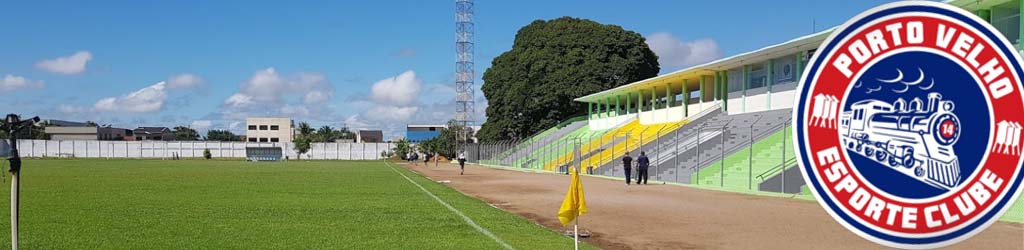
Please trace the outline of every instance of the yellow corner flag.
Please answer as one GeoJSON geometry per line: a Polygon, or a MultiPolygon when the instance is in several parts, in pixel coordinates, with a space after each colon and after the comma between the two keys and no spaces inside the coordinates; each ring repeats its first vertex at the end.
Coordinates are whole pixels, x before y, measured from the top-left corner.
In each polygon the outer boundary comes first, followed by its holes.
{"type": "Polygon", "coordinates": [[[587,212],[586,204],[584,196],[583,187],[577,172],[574,167],[570,173],[570,184],[567,193],[558,213],[559,220],[563,225],[567,225],[573,221],[579,216],[587,212]]]}

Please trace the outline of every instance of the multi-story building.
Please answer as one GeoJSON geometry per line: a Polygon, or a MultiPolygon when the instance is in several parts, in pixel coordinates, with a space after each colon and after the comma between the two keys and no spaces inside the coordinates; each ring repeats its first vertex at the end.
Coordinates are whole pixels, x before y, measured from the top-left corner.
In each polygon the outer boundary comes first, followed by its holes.
{"type": "Polygon", "coordinates": [[[97,130],[97,139],[102,140],[125,141],[130,141],[134,140],[134,130],[126,129],[122,128],[106,127],[98,127],[97,130]]]}
{"type": "Polygon", "coordinates": [[[447,126],[445,125],[407,125],[406,141],[415,142],[419,142],[428,140],[436,137],[440,135],[441,130],[447,126]]]}
{"type": "Polygon", "coordinates": [[[248,142],[291,142],[294,137],[294,122],[289,118],[255,117],[246,118],[247,129],[245,135],[248,142]]]}
{"type": "Polygon", "coordinates": [[[49,135],[51,140],[98,140],[98,128],[95,126],[67,126],[63,127],[59,126],[49,126],[44,129],[45,133],[49,135]]]}
{"type": "Polygon", "coordinates": [[[372,143],[383,142],[383,138],[384,138],[383,134],[381,130],[360,130],[357,134],[357,142],[362,143],[372,143]]]}

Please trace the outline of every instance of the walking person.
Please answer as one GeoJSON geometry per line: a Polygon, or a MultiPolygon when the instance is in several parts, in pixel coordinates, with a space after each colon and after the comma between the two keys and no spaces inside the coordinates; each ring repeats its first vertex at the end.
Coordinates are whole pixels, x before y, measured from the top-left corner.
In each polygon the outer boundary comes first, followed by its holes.
{"type": "Polygon", "coordinates": [[[648,177],[649,160],[645,153],[646,152],[641,151],[640,155],[637,160],[638,166],[637,180],[636,182],[638,185],[642,183],[643,185],[647,185],[648,177]]]}
{"type": "Polygon", "coordinates": [[[464,173],[466,159],[466,155],[465,151],[463,151],[459,153],[458,157],[458,161],[460,165],[460,171],[461,169],[460,175],[463,175],[464,173]]]}
{"type": "Polygon", "coordinates": [[[628,186],[629,186],[631,182],[631,165],[633,161],[633,157],[630,157],[629,152],[626,152],[624,156],[622,158],[622,164],[624,172],[627,187],[628,186]]]}

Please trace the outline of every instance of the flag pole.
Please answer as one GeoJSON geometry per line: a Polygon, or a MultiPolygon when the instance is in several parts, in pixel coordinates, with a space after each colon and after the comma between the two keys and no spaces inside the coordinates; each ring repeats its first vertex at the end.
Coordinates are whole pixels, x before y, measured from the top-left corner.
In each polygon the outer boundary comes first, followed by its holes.
{"type": "Polygon", "coordinates": [[[577,250],[579,249],[579,243],[578,226],[578,216],[574,225],[574,249],[577,250]]]}
{"type": "MultiPolygon", "coordinates": [[[[574,248],[575,250],[579,250],[579,237],[578,226],[578,222],[580,218],[580,211],[579,202],[577,202],[576,207],[576,209],[575,209],[577,213],[576,217],[574,221],[574,248]]],[[[580,178],[579,175],[579,168],[578,166],[573,170],[575,170],[577,179],[580,178]]],[[[576,191],[579,192],[579,190],[576,191]]]]}

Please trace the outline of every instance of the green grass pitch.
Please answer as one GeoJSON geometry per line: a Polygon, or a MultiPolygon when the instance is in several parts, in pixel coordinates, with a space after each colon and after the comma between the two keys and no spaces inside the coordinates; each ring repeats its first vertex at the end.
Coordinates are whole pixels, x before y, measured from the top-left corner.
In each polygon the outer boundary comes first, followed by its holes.
{"type": "MultiPolygon", "coordinates": [[[[393,170],[382,161],[313,161],[262,163],[208,160],[163,161],[155,160],[33,160],[25,160],[22,176],[20,246],[25,249],[502,249],[500,245],[474,228],[393,170]]],[[[516,249],[572,249],[572,240],[516,215],[505,212],[395,165],[396,170],[404,174],[516,249]]],[[[9,199],[10,175],[6,174],[0,197],[0,245],[9,246],[9,199]]],[[[553,217],[558,207],[554,204],[551,211],[553,217]]],[[[6,171],[7,163],[0,165],[6,171]]]]}

